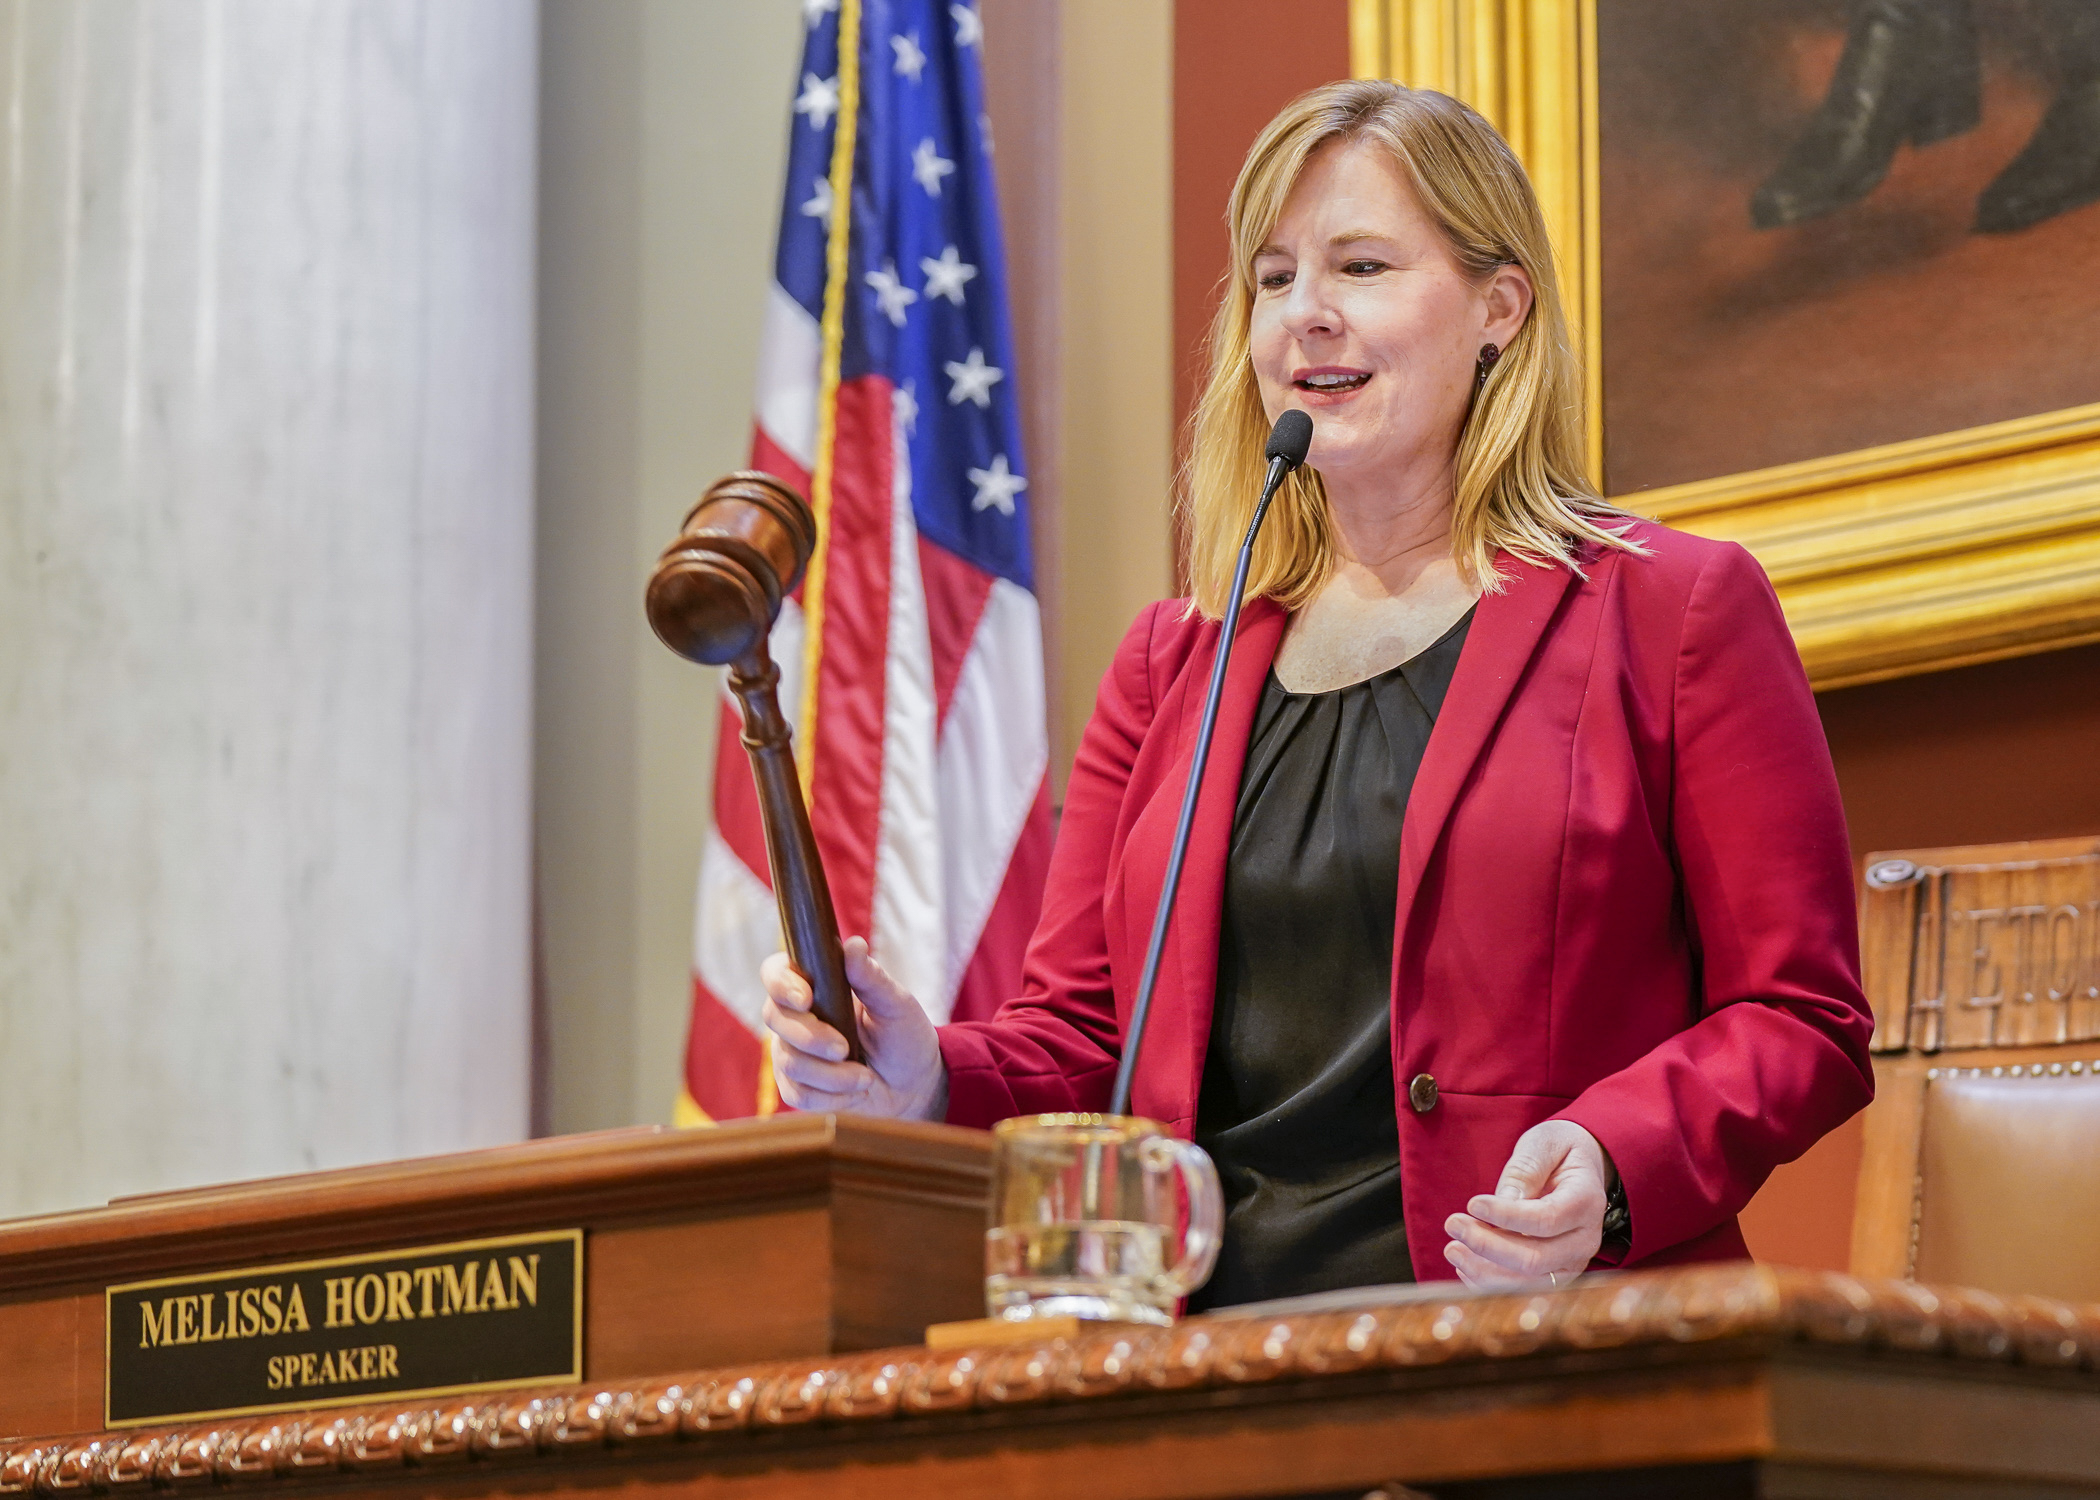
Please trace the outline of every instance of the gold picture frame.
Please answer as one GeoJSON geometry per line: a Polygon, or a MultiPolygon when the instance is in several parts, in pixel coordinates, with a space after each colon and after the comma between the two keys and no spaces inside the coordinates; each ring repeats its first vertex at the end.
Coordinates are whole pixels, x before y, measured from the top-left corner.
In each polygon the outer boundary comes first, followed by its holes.
{"type": "MultiPolygon", "coordinates": [[[[1671,525],[1744,544],[1772,576],[1814,687],[1825,690],[2100,640],[2100,403],[1827,457],[1640,492],[1637,509],[1671,525]]],[[[1471,104],[1503,132],[1532,175],[1559,255],[1575,333],[1585,358],[1592,473],[1602,473],[1602,365],[1597,0],[1350,0],[1353,73],[1442,90],[1471,104]]]]}

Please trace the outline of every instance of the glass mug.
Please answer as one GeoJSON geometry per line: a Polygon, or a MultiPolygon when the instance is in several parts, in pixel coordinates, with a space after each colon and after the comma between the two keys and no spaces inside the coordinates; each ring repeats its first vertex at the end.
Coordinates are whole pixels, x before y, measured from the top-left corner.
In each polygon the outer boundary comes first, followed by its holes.
{"type": "Polygon", "coordinates": [[[1063,1112],[1011,1118],[994,1126],[992,1220],[986,1236],[986,1302],[990,1317],[1012,1321],[1064,1316],[1171,1326],[1175,1303],[1204,1283],[1215,1264],[1222,1227],[1222,1198],[1214,1166],[1200,1146],[1174,1138],[1157,1121],[1123,1116],[1063,1112]],[[1185,1228],[1176,1190],[1177,1180],[1187,1196],[1185,1228]],[[1168,1254],[1178,1237],[1179,1254],[1168,1254]]]}

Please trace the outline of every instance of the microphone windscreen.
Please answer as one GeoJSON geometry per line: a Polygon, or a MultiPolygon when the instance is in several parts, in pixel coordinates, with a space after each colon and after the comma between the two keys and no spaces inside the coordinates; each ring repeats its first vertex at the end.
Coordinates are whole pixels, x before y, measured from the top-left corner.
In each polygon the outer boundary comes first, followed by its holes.
{"type": "Polygon", "coordinates": [[[1293,471],[1305,461],[1313,435],[1313,422],[1303,409],[1291,408],[1284,411],[1275,422],[1265,450],[1265,459],[1271,461],[1280,459],[1293,471]]]}

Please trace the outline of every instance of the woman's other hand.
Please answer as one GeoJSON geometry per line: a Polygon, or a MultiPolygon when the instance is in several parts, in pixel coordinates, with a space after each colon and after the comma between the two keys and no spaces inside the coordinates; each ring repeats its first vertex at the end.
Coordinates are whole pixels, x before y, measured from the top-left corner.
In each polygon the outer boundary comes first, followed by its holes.
{"type": "Polygon", "coordinates": [[[1450,1216],[1445,1256],[1468,1285],[1489,1287],[1582,1272],[1600,1248],[1608,1191],[1616,1176],[1608,1154],[1589,1130],[1566,1120],[1549,1120],[1531,1128],[1519,1138],[1493,1195],[1477,1195],[1468,1202],[1468,1212],[1450,1216]]]}
{"type": "Polygon", "coordinates": [[[793,1109],[927,1120],[941,1120],[947,1107],[947,1077],[934,1026],[915,998],[900,987],[870,955],[866,940],[856,937],[844,943],[846,977],[857,999],[856,1018],[866,1062],[849,1062],[844,1036],[812,1013],[813,994],[806,980],[792,969],[785,953],[775,953],[761,965],[761,979],[768,996],[762,1014],[763,1024],[773,1037],[772,1064],[780,1099],[793,1109]]]}

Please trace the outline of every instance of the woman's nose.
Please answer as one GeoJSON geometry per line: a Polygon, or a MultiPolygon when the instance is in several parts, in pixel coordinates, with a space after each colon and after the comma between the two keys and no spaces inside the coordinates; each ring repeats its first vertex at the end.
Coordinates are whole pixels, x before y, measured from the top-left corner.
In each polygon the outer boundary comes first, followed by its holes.
{"type": "Polygon", "coordinates": [[[1282,320],[1289,333],[1298,338],[1339,332],[1340,316],[1331,295],[1331,287],[1326,278],[1317,276],[1300,276],[1294,279],[1284,306],[1282,320]]]}

